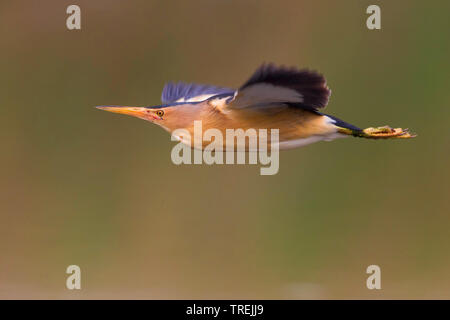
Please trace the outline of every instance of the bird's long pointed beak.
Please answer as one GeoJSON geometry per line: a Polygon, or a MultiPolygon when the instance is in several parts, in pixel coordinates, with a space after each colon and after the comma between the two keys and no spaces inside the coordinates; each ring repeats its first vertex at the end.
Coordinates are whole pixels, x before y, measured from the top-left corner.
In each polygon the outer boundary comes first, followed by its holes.
{"type": "Polygon", "coordinates": [[[119,106],[96,106],[97,109],[99,109],[115,113],[129,115],[141,118],[146,116],[147,114],[147,108],[143,107],[120,106],[119,106]]]}

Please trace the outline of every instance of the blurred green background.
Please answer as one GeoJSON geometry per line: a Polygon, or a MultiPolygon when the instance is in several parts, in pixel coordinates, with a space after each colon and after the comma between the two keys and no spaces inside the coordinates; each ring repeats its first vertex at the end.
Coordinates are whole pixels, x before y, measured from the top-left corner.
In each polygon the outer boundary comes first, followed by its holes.
{"type": "Polygon", "coordinates": [[[0,2],[0,131],[2,140],[0,194],[0,298],[271,298],[275,299],[326,298],[450,298],[450,231],[449,109],[450,1],[338,1],[232,1],[224,0],[180,1],[9,1],[0,2]],[[408,127],[419,135],[415,140],[371,141],[353,138],[321,143],[280,153],[280,172],[274,176],[260,176],[258,166],[175,166],[169,158],[174,143],[165,131],[142,120],[98,111],[94,105],[158,105],[163,84],[171,79],[238,87],[263,61],[314,69],[324,73],[333,92],[327,112],[361,127],[384,125],[408,127]],[[72,3],[81,6],[82,30],[69,32],[66,27],[66,7],[72,3]],[[82,290],[68,291],[65,286],[67,265],[80,265],[82,273],[82,290]],[[367,290],[365,269],[373,263],[382,267],[382,290],[367,290]],[[382,30],[370,31],[365,26],[369,4],[380,4],[382,30]]]}

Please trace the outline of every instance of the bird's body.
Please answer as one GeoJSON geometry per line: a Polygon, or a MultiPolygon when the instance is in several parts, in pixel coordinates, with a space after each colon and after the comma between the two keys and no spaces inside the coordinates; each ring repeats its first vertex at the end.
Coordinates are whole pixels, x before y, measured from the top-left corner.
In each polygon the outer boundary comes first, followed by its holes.
{"type": "MultiPolygon", "coordinates": [[[[226,112],[215,106],[210,103],[206,103],[206,105],[199,104],[192,107],[192,111],[197,113],[198,119],[202,121],[202,128],[203,132],[211,129],[218,129],[225,138],[227,129],[241,129],[245,131],[254,129],[258,136],[260,129],[270,131],[273,129],[279,129],[279,149],[288,149],[297,147],[314,142],[316,137],[320,137],[319,140],[326,139],[333,139],[341,136],[336,131],[335,127],[329,125],[331,118],[305,110],[298,108],[288,108],[281,112],[277,112],[268,117],[260,112],[248,111],[232,111],[226,112]]],[[[195,129],[193,121],[188,121],[181,126],[188,131],[191,137],[195,136],[195,129]]],[[[178,122],[175,127],[170,124],[165,129],[171,133],[177,128],[178,122]]],[[[204,148],[211,142],[202,139],[201,143],[204,148]]],[[[223,150],[228,149],[224,139],[223,144],[223,150]]],[[[190,139],[191,147],[194,143],[194,139],[190,139]]],[[[270,148],[270,139],[268,139],[269,145],[270,148]]]]}
{"type": "MultiPolygon", "coordinates": [[[[170,133],[174,133],[178,129],[187,130],[191,137],[195,137],[195,121],[201,120],[202,132],[215,128],[225,137],[228,129],[254,130],[259,136],[260,129],[266,130],[279,129],[278,149],[287,149],[294,148],[322,140],[331,140],[341,137],[353,136],[376,139],[385,138],[408,138],[413,137],[405,130],[386,127],[360,129],[334,117],[323,114],[318,109],[326,106],[330,93],[324,77],[314,72],[306,70],[289,69],[268,64],[261,66],[249,80],[237,90],[210,86],[180,83],[168,83],[163,90],[162,98],[164,105],[149,107],[102,106],[98,108],[113,112],[132,115],[158,124],[170,133]]],[[[182,142],[204,148],[211,143],[210,141],[187,139],[180,136],[182,142]]],[[[224,139],[222,144],[223,150],[229,149],[224,139]]],[[[270,148],[271,141],[269,136],[268,143],[270,148]]]]}

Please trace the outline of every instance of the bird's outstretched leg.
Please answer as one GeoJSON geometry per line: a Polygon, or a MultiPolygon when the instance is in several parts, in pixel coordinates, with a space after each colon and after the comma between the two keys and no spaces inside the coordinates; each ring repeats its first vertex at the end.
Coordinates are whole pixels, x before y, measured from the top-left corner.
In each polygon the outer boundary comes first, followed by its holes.
{"type": "Polygon", "coordinates": [[[356,137],[360,137],[370,139],[383,139],[400,138],[402,139],[415,137],[416,135],[409,133],[408,129],[396,128],[391,128],[388,126],[384,126],[380,127],[375,128],[371,127],[361,130],[354,130],[346,128],[339,128],[338,132],[345,134],[352,135],[356,137]]]}
{"type": "Polygon", "coordinates": [[[366,138],[375,139],[401,138],[403,139],[406,138],[412,138],[416,136],[416,135],[409,133],[408,129],[396,128],[391,128],[388,126],[384,126],[382,127],[378,127],[376,128],[370,127],[362,130],[362,137],[366,138]]]}

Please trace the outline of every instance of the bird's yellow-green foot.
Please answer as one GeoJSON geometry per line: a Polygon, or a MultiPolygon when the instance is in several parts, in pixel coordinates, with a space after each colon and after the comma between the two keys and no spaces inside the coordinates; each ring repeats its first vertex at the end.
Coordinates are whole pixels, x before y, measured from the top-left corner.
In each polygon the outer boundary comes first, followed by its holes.
{"type": "Polygon", "coordinates": [[[390,139],[394,138],[399,139],[406,139],[416,137],[416,135],[410,133],[408,129],[396,128],[392,128],[388,126],[383,126],[379,127],[371,127],[361,130],[354,130],[346,128],[339,128],[339,132],[348,135],[370,139],[390,139]]]}
{"type": "Polygon", "coordinates": [[[370,127],[363,130],[363,137],[367,138],[376,139],[381,139],[398,138],[403,139],[412,138],[416,136],[416,135],[410,133],[408,129],[396,128],[392,128],[388,126],[383,126],[381,127],[375,127],[377,128],[370,127]]]}

